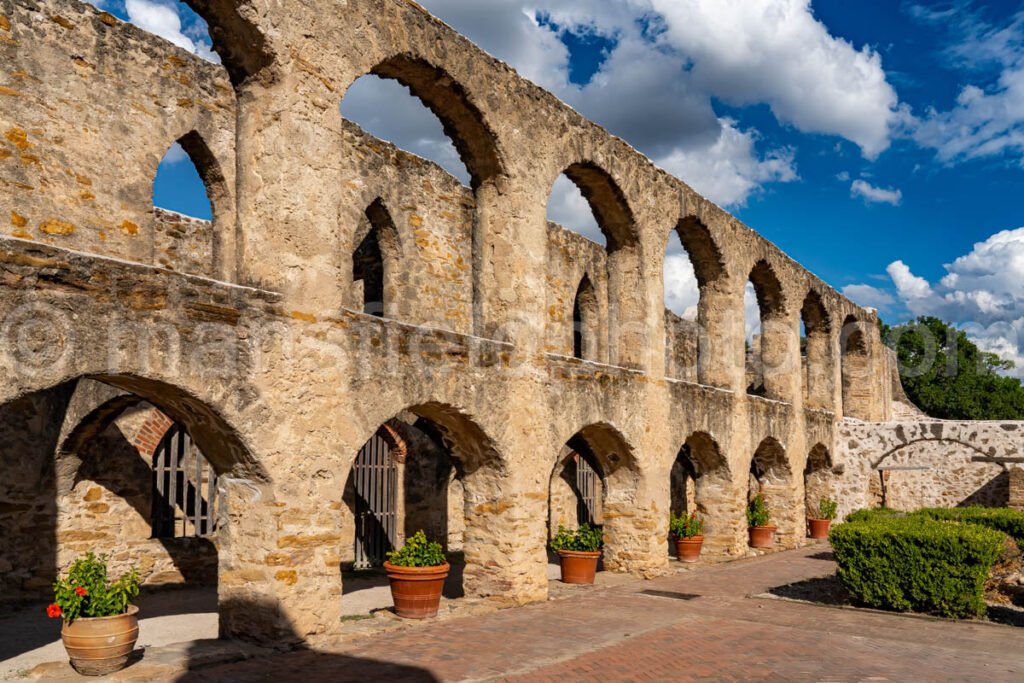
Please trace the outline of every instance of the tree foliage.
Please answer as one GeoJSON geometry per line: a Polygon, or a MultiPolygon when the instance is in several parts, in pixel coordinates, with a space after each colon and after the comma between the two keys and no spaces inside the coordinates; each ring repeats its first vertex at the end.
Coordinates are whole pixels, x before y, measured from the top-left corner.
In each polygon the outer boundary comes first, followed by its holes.
{"type": "Polygon", "coordinates": [[[914,321],[892,327],[882,324],[882,338],[888,346],[896,351],[903,386],[909,399],[929,416],[944,419],[983,420],[1024,420],[1024,388],[1020,380],[1000,374],[1014,368],[1014,363],[995,354],[982,351],[959,329],[935,317],[921,317],[914,321]]]}

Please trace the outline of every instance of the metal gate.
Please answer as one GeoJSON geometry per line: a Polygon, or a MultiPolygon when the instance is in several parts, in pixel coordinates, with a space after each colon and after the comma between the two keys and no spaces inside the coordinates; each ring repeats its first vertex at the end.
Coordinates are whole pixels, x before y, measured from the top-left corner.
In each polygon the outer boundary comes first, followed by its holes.
{"type": "Polygon", "coordinates": [[[353,480],[355,496],[356,533],[355,538],[355,569],[364,569],[382,565],[386,558],[386,553],[394,549],[396,539],[397,517],[397,467],[391,455],[391,448],[378,433],[366,443],[357,456],[353,470],[353,480]]]}
{"type": "Polygon", "coordinates": [[[575,456],[576,462],[576,484],[578,496],[577,503],[577,524],[584,524],[595,525],[599,475],[596,471],[582,455],[578,454],[575,456]]]}
{"type": "Polygon", "coordinates": [[[154,538],[199,537],[209,536],[215,532],[217,521],[217,475],[184,428],[175,423],[166,433],[154,453],[153,460],[153,484],[152,533],[154,538]]]}

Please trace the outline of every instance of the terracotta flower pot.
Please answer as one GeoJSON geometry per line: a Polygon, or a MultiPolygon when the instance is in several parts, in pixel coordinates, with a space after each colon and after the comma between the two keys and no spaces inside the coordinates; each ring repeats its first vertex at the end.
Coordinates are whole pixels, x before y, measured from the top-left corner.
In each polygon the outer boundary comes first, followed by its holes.
{"type": "Polygon", "coordinates": [[[421,619],[435,616],[439,609],[440,599],[444,583],[450,569],[449,563],[433,567],[400,567],[385,561],[384,566],[388,576],[396,614],[402,618],[421,619]]]}
{"type": "Polygon", "coordinates": [[[703,535],[698,535],[688,538],[674,538],[677,554],[677,560],[690,563],[698,561],[701,552],[703,541],[703,535]]]}
{"type": "Polygon", "coordinates": [[[749,546],[755,548],[772,548],[775,540],[775,534],[777,527],[772,524],[767,526],[754,526],[748,527],[749,537],[749,546]]]}
{"type": "Polygon", "coordinates": [[[98,676],[113,673],[124,668],[136,643],[139,631],[137,616],[138,608],[131,604],[125,614],[104,617],[78,618],[70,622],[64,620],[61,632],[62,641],[67,652],[72,666],[78,673],[88,676],[98,676]]]}
{"type": "Polygon", "coordinates": [[[828,538],[831,520],[825,519],[808,519],[809,531],[810,538],[814,539],[823,540],[828,538]]]}
{"type": "Polygon", "coordinates": [[[570,584],[590,584],[594,583],[600,552],[589,552],[561,550],[557,552],[560,558],[561,576],[562,582],[570,584]]]}

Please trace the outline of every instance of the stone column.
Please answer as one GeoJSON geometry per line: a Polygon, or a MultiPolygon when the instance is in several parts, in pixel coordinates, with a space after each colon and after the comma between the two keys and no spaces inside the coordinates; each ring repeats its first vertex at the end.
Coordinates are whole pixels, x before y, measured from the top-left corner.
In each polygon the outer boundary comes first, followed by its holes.
{"type": "Polygon", "coordinates": [[[1012,509],[1019,510],[1024,510],[1024,468],[1019,466],[1015,466],[1008,469],[1008,486],[1009,492],[1007,506],[1012,509]]]}
{"type": "Polygon", "coordinates": [[[256,82],[244,85],[238,96],[238,229],[239,280],[244,284],[283,292],[298,315],[318,317],[335,314],[343,303],[343,279],[339,270],[337,184],[341,183],[338,98],[317,77],[298,71],[281,76],[268,87],[256,82]]]}
{"type": "Polygon", "coordinates": [[[221,477],[222,527],[218,530],[219,560],[218,593],[221,637],[236,638],[271,644],[304,642],[308,638],[332,634],[339,626],[341,598],[340,558],[336,557],[341,535],[336,524],[329,524],[337,515],[337,503],[318,507],[308,500],[290,503],[275,499],[269,487],[251,481],[221,477]]]}
{"type": "Polygon", "coordinates": [[[702,288],[698,310],[698,355],[698,376],[700,383],[745,393],[745,371],[744,322],[742,289],[737,293],[725,278],[721,278],[712,284],[702,288]]]}

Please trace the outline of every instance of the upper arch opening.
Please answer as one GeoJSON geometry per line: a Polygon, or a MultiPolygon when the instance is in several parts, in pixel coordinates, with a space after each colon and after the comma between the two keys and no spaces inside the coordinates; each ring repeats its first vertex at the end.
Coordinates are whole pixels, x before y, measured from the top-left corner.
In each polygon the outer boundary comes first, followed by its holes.
{"type": "Polygon", "coordinates": [[[350,86],[341,105],[342,116],[363,127],[371,133],[437,163],[462,181],[467,181],[474,190],[501,175],[503,171],[495,135],[485,122],[483,115],[460,84],[443,70],[419,58],[404,54],[394,56],[379,63],[350,86]],[[415,106],[409,95],[419,100],[415,106]],[[423,107],[434,115],[429,117],[423,107]]]}
{"type": "Polygon", "coordinates": [[[588,204],[598,228],[605,238],[607,250],[613,252],[625,247],[635,246],[638,241],[633,214],[622,190],[608,172],[591,162],[579,162],[571,165],[563,171],[563,175],[576,186],[588,204]]]}

